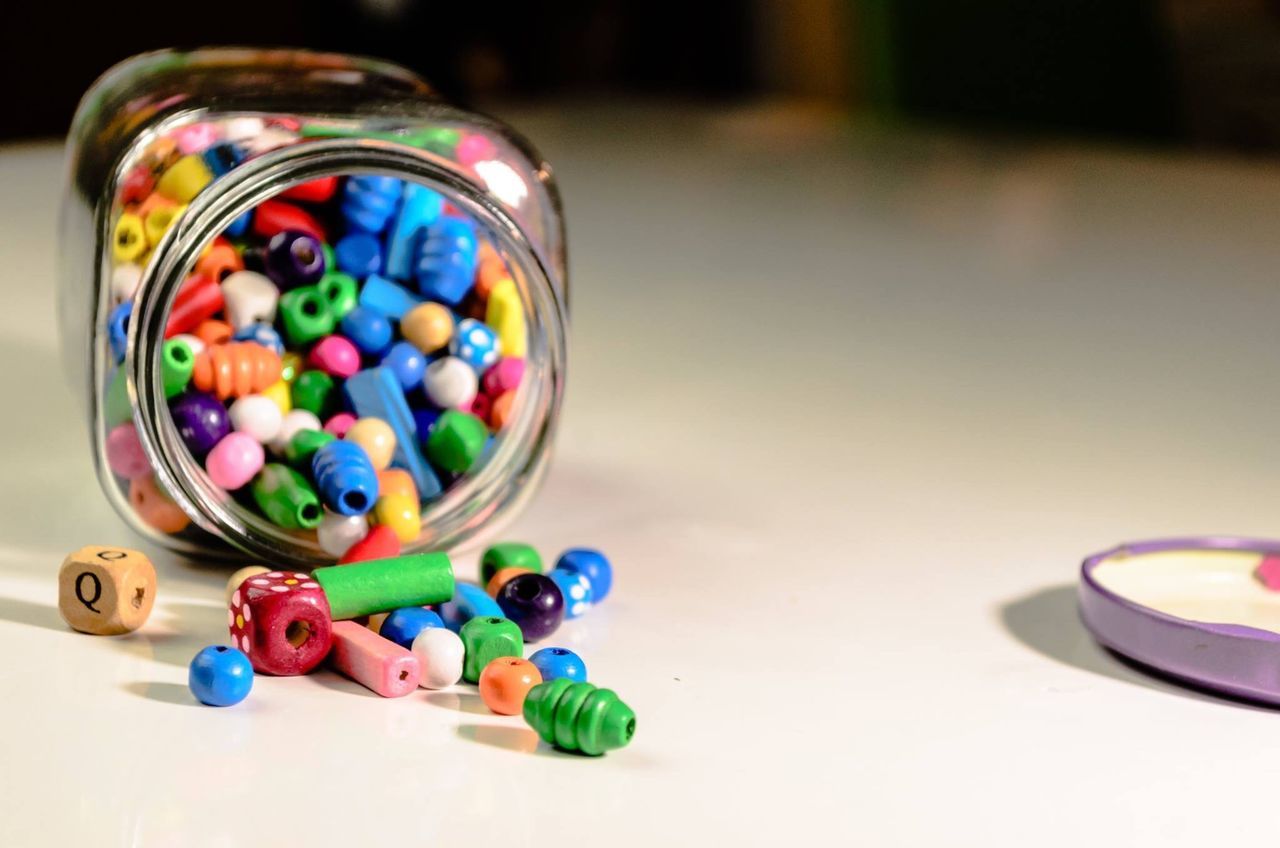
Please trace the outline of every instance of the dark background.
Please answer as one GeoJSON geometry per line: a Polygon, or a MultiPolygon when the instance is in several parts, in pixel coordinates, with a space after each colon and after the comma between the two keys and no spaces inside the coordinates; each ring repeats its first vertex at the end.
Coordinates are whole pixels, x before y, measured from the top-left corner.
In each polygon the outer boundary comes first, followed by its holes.
{"type": "Polygon", "coordinates": [[[158,47],[224,44],[304,46],[381,56],[414,68],[461,104],[612,97],[716,103],[778,96],[805,100],[879,118],[1247,151],[1280,149],[1280,0],[751,0],[747,2],[532,0],[520,3],[448,3],[419,0],[226,0],[207,4],[138,2],[78,4],[22,1],[8,4],[0,34],[0,77],[7,99],[0,139],[64,134],[78,97],[99,73],[123,57],[158,47]]]}

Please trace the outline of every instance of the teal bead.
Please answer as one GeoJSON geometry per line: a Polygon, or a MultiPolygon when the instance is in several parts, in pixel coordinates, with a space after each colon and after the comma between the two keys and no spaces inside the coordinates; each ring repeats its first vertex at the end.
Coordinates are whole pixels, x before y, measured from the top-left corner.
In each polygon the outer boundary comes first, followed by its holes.
{"type": "Polygon", "coordinates": [[[321,523],[323,514],[319,498],[304,476],[286,465],[272,462],[263,467],[251,484],[251,493],[262,514],[273,523],[286,529],[313,529],[321,523]]]}
{"type": "Polygon", "coordinates": [[[162,349],[162,381],[166,398],[172,398],[183,392],[189,383],[194,369],[195,356],[190,346],[182,339],[171,339],[164,342],[162,349]]]}
{"type": "Polygon", "coordinates": [[[494,659],[508,656],[523,657],[523,635],[518,625],[506,618],[490,616],[473,618],[463,625],[459,634],[464,644],[465,654],[463,676],[466,681],[476,683],[485,666],[494,659]]]}
{"type": "Polygon", "coordinates": [[[336,382],[332,376],[326,372],[317,370],[309,370],[298,374],[291,387],[292,408],[310,411],[322,420],[328,418],[336,408],[338,399],[336,382]]]}
{"type": "Polygon", "coordinates": [[[337,323],[326,298],[317,286],[301,286],[283,294],[279,301],[279,314],[285,335],[289,343],[294,346],[305,345],[322,337],[333,333],[337,323]]]}
{"type": "Polygon", "coordinates": [[[467,472],[482,455],[489,434],[487,427],[481,419],[472,414],[451,409],[444,412],[430,430],[425,447],[427,458],[437,468],[456,475],[467,472]]]}
{"type": "Polygon", "coordinates": [[[573,682],[566,678],[559,678],[533,686],[526,697],[523,707],[523,717],[543,740],[563,750],[595,756],[623,747],[631,741],[636,729],[636,714],[611,690],[598,688],[588,682],[573,682]]]}
{"type": "Polygon", "coordinates": [[[520,542],[504,542],[492,545],[483,552],[481,560],[481,583],[486,586],[498,570],[511,567],[523,568],[535,573],[542,573],[543,565],[541,557],[537,550],[528,544],[520,542]]]}
{"type": "Polygon", "coordinates": [[[336,321],[339,321],[358,306],[359,287],[356,281],[351,275],[337,271],[330,271],[323,276],[317,285],[322,295],[328,303],[330,311],[336,321]]]}
{"type": "Polygon", "coordinates": [[[303,429],[296,432],[285,447],[284,454],[286,461],[296,469],[309,469],[314,455],[323,446],[336,440],[336,436],[329,432],[311,429],[303,429]]]}

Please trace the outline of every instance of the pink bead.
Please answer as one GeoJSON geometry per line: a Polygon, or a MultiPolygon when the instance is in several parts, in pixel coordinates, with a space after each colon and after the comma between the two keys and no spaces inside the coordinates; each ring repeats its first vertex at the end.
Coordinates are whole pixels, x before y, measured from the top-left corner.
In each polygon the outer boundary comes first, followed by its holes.
{"type": "Polygon", "coordinates": [[[492,397],[496,397],[507,391],[513,390],[517,388],[524,374],[525,362],[523,358],[515,357],[504,357],[484,373],[482,380],[483,391],[492,397]]]}
{"type": "Polygon", "coordinates": [[[217,485],[227,490],[236,490],[247,484],[263,467],[265,460],[265,455],[262,445],[246,433],[237,431],[224,436],[213,448],[206,459],[206,470],[211,480],[217,485]]]}
{"type": "Polygon", "coordinates": [[[356,373],[361,365],[359,351],[351,341],[342,336],[330,335],[320,340],[312,349],[309,356],[309,362],[312,366],[333,376],[345,379],[356,373]]]}
{"type": "Polygon", "coordinates": [[[477,162],[494,158],[496,150],[493,144],[486,136],[478,134],[469,134],[458,143],[455,153],[458,163],[469,166],[477,162]]]}
{"type": "Polygon", "coordinates": [[[492,399],[487,395],[478,393],[469,403],[464,405],[461,409],[474,415],[484,421],[488,421],[492,405],[492,399]]]}
{"type": "Polygon", "coordinates": [[[1280,591],[1280,557],[1269,555],[1264,557],[1255,571],[1255,575],[1259,581],[1271,591],[1280,591]]]}
{"type": "Polygon", "coordinates": [[[340,439],[344,438],[347,432],[356,421],[356,416],[348,412],[334,414],[324,425],[324,431],[332,434],[340,439]]]}
{"type": "Polygon", "coordinates": [[[198,123],[183,128],[177,131],[175,138],[179,151],[184,154],[198,154],[212,146],[218,139],[218,131],[217,126],[211,123],[198,123]]]}
{"type": "Polygon", "coordinates": [[[107,434],[105,446],[108,464],[114,474],[126,480],[134,480],[150,475],[152,470],[133,423],[129,422],[115,427],[107,434]]]}
{"type": "Polygon", "coordinates": [[[410,651],[353,621],[336,621],[332,627],[332,648],[329,655],[329,662],[335,669],[384,697],[400,697],[415,691],[421,678],[421,666],[418,657],[410,651]]]}

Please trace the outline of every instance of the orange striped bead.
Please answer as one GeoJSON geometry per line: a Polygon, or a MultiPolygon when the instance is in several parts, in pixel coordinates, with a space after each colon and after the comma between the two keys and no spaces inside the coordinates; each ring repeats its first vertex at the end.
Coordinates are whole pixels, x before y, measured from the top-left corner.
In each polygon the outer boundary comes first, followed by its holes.
{"type": "Polygon", "coordinates": [[[233,342],[208,347],[196,357],[192,381],[196,388],[212,393],[220,399],[243,396],[265,390],[281,378],[282,368],[280,357],[271,350],[253,342],[233,342]]]}

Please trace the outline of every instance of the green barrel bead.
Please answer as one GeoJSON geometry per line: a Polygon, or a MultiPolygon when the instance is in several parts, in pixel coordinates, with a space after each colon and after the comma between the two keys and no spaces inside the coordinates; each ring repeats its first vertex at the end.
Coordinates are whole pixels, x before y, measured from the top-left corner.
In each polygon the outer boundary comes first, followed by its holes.
{"type": "Polygon", "coordinates": [[[325,591],[333,620],[345,620],[406,607],[413,607],[446,602],[454,595],[454,578],[452,565],[447,553],[433,552],[366,561],[315,569],[312,575],[325,591]]]}
{"type": "Polygon", "coordinates": [[[195,355],[188,343],[180,339],[171,339],[164,342],[162,349],[162,381],[166,398],[171,398],[183,392],[190,381],[194,369],[195,355]]]}
{"type": "Polygon", "coordinates": [[[117,367],[110,378],[105,398],[104,413],[107,427],[111,428],[131,420],[133,413],[132,405],[127,390],[127,378],[123,367],[117,367]]]}
{"type": "Polygon", "coordinates": [[[330,271],[325,273],[317,285],[322,295],[328,303],[331,313],[338,322],[348,314],[358,306],[359,287],[356,281],[351,275],[336,271],[330,271]]]}
{"type": "Polygon", "coordinates": [[[322,242],[322,253],[324,260],[324,266],[327,272],[336,270],[336,260],[333,246],[327,242],[322,242]]]}
{"type": "Polygon", "coordinates": [[[323,520],[323,512],[317,495],[306,478],[289,466],[277,463],[268,463],[251,482],[251,494],[260,511],[274,524],[287,529],[315,529],[323,520]]]}
{"type": "Polygon", "coordinates": [[[286,461],[295,468],[310,469],[313,454],[322,446],[336,440],[336,436],[329,432],[311,429],[302,429],[295,433],[285,447],[284,454],[286,461]]]}
{"type": "Polygon", "coordinates": [[[523,717],[543,740],[564,750],[596,756],[626,746],[634,735],[636,724],[635,713],[611,690],[598,688],[587,682],[573,682],[565,677],[536,685],[530,690],[523,705],[523,717]]]}
{"type": "Polygon", "coordinates": [[[337,321],[330,308],[329,303],[317,285],[296,288],[282,295],[279,301],[279,313],[285,336],[291,345],[304,345],[330,334],[334,331],[337,321]]]}
{"type": "Polygon", "coordinates": [[[511,656],[523,657],[523,637],[519,626],[509,619],[493,616],[477,616],[464,623],[459,633],[465,648],[463,679],[469,682],[476,683],[486,665],[496,658],[511,656]]]}
{"type": "Polygon", "coordinates": [[[451,409],[443,413],[431,428],[425,447],[428,460],[439,469],[455,474],[465,473],[474,465],[482,453],[489,435],[487,426],[481,419],[472,414],[451,409]]]}
{"type": "Polygon", "coordinates": [[[298,374],[291,386],[291,398],[293,408],[300,408],[311,412],[321,419],[325,419],[335,410],[338,399],[336,383],[333,377],[324,371],[308,370],[298,374]]]}
{"type": "Polygon", "coordinates": [[[481,585],[486,586],[498,570],[510,567],[520,567],[536,573],[543,573],[543,564],[539,552],[529,544],[518,542],[503,542],[491,546],[484,551],[481,560],[481,585]]]}

